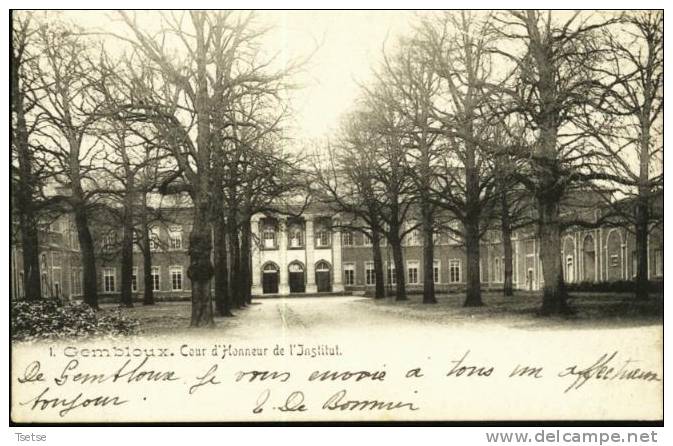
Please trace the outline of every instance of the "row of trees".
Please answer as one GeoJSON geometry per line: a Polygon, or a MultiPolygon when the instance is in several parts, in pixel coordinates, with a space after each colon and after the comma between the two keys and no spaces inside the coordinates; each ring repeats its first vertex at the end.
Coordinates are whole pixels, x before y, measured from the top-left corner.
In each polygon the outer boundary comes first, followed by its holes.
{"type": "MultiPolygon", "coordinates": [[[[74,215],[82,262],[84,302],[97,308],[96,258],[90,220],[100,216],[122,229],[119,249],[121,266],[121,304],[131,306],[134,237],[144,254],[145,276],[151,274],[150,225],[162,217],[150,203],[153,193],[186,197],[193,210],[189,240],[189,277],[192,282],[192,326],[206,326],[214,323],[210,279],[215,281],[215,309],[219,315],[229,316],[232,308],[244,306],[250,301],[250,218],[256,212],[268,210],[302,186],[297,179],[298,157],[285,150],[284,122],[288,114],[287,91],[293,87],[288,79],[301,66],[299,62],[281,64],[261,49],[260,42],[267,30],[256,22],[253,13],[213,12],[120,13],[112,19],[122,22],[117,33],[86,30],[49,15],[39,16],[35,13],[15,13],[13,17],[13,48],[11,64],[13,209],[20,224],[27,298],[39,298],[38,224],[47,209],[74,215]],[[59,183],[58,193],[44,194],[46,180],[59,183]]],[[[145,287],[144,304],[154,303],[150,286],[145,287]]]]}
{"type": "Polygon", "coordinates": [[[400,39],[393,51],[385,50],[373,82],[362,87],[362,95],[353,112],[346,117],[327,154],[317,157],[315,193],[336,210],[355,216],[347,225],[369,234],[372,241],[378,297],[383,297],[380,239],[385,238],[391,246],[397,279],[396,300],[406,299],[401,241],[408,232],[419,227],[423,235],[424,303],[435,303],[433,273],[433,233],[444,229],[463,242],[467,257],[466,306],[481,306],[479,244],[486,230],[501,229],[505,258],[505,294],[511,294],[512,259],[511,236],[514,229],[533,224],[543,247],[540,253],[544,278],[542,314],[567,313],[561,256],[561,233],[566,229],[633,222],[638,254],[637,297],[647,297],[647,235],[660,216],[653,214],[653,197],[662,191],[663,19],[661,12],[629,12],[625,14],[518,11],[489,13],[460,11],[420,15],[411,36],[400,39]],[[609,210],[596,219],[594,213],[572,211],[583,203],[575,197],[591,192],[609,210]],[[411,226],[402,226],[409,219],[419,222],[411,226]]]}

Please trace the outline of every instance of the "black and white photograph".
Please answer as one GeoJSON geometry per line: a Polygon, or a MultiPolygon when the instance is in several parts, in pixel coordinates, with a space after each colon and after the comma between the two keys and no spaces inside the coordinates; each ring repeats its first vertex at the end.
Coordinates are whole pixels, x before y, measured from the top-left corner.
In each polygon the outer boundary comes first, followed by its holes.
{"type": "MultiPolygon", "coordinates": [[[[295,425],[504,424],[509,426],[569,423],[664,426],[664,10],[64,10],[9,10],[9,271],[9,420],[11,426],[94,425],[254,424],[295,425]]],[[[544,437],[483,437],[480,444],[599,441],[544,437]]],[[[651,428],[609,437],[614,444],[663,441],[651,428]]]]}

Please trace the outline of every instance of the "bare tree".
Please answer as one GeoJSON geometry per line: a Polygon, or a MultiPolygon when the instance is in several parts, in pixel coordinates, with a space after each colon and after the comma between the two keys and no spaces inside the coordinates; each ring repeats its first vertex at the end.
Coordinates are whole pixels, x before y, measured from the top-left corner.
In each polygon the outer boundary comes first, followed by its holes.
{"type": "Polygon", "coordinates": [[[653,225],[664,216],[654,204],[654,200],[663,190],[663,66],[664,62],[663,43],[663,13],[659,11],[625,12],[618,24],[606,30],[608,57],[604,67],[600,67],[601,74],[607,75],[603,82],[605,89],[599,105],[600,110],[611,118],[607,123],[587,113],[585,125],[587,132],[608,155],[606,169],[626,180],[621,188],[615,180],[618,197],[610,193],[605,197],[611,206],[611,210],[633,225],[636,241],[636,298],[643,299],[648,297],[648,236],[653,225]]]}
{"type": "Polygon", "coordinates": [[[98,307],[96,262],[89,221],[89,209],[94,206],[97,192],[97,173],[101,168],[101,151],[100,139],[94,130],[94,125],[99,118],[97,112],[102,103],[94,88],[96,71],[89,54],[90,42],[85,41],[78,29],[55,22],[51,24],[42,24],[38,29],[39,55],[34,62],[36,80],[44,94],[36,104],[43,123],[39,132],[40,150],[50,161],[52,178],[62,184],[65,193],[52,197],[52,202],[58,202],[65,211],[73,213],[77,229],[83,272],[83,291],[85,303],[94,308],[98,307]]]}
{"type": "Polygon", "coordinates": [[[418,212],[423,240],[423,303],[436,303],[434,283],[434,244],[435,222],[437,215],[436,203],[433,199],[433,188],[439,165],[438,160],[440,156],[440,123],[436,118],[434,109],[439,93],[439,78],[433,68],[422,56],[423,46],[415,39],[404,39],[399,42],[400,47],[392,57],[384,54],[384,64],[377,74],[380,87],[377,91],[380,95],[379,100],[387,102],[402,118],[397,130],[403,138],[407,149],[409,172],[412,179],[418,203],[418,212]]]}
{"type": "Polygon", "coordinates": [[[506,95],[509,103],[509,111],[525,123],[529,131],[527,141],[518,154],[527,160],[526,168],[519,173],[518,178],[533,195],[537,207],[538,235],[543,248],[540,253],[544,278],[542,314],[565,313],[569,311],[561,261],[561,232],[564,227],[561,216],[561,203],[570,191],[588,187],[593,181],[614,178],[605,172],[602,162],[603,154],[587,144],[584,133],[579,129],[580,119],[595,102],[600,90],[600,84],[595,77],[596,69],[605,57],[605,47],[601,43],[599,31],[609,24],[614,22],[614,18],[575,12],[542,12],[529,10],[504,13],[496,17],[494,28],[502,40],[495,53],[502,57],[501,63],[513,65],[514,78],[508,87],[499,86],[498,91],[506,95]]]}
{"type": "Polygon", "coordinates": [[[425,18],[418,28],[418,39],[424,59],[440,80],[439,97],[433,101],[433,111],[439,124],[444,152],[434,188],[437,205],[450,212],[462,225],[462,231],[458,235],[464,242],[467,260],[466,295],[464,306],[482,306],[480,275],[480,240],[487,228],[481,222],[489,218],[489,209],[493,207],[494,193],[494,168],[487,138],[489,122],[484,111],[492,100],[491,91],[487,86],[492,79],[493,69],[490,52],[495,40],[488,17],[482,20],[475,14],[466,11],[445,13],[437,18],[425,18]]]}
{"type": "Polygon", "coordinates": [[[136,17],[122,12],[123,19],[133,34],[132,38],[118,37],[132,44],[149,68],[145,77],[139,77],[140,92],[131,110],[156,127],[157,131],[163,138],[162,143],[177,163],[179,172],[171,180],[175,183],[173,189],[189,192],[194,208],[192,231],[189,238],[190,265],[188,275],[192,281],[192,326],[208,326],[213,324],[212,300],[209,283],[214,271],[210,259],[212,244],[211,234],[213,191],[217,183],[213,166],[213,137],[225,128],[240,124],[230,112],[236,95],[263,84],[268,85],[270,78],[282,79],[287,71],[270,72],[267,60],[260,60],[255,51],[256,40],[266,31],[253,26],[252,15],[226,11],[212,12],[192,11],[162,14],[162,29],[158,35],[144,29],[136,17]]]}
{"type": "Polygon", "coordinates": [[[31,120],[30,116],[35,107],[39,92],[31,71],[34,57],[36,32],[31,13],[20,13],[12,12],[12,50],[10,56],[10,78],[12,125],[11,146],[11,173],[13,190],[12,207],[18,214],[18,228],[20,233],[23,263],[24,290],[27,299],[40,299],[41,293],[39,263],[39,243],[38,234],[40,182],[40,167],[36,158],[36,150],[31,140],[39,123],[38,116],[31,120]]]}

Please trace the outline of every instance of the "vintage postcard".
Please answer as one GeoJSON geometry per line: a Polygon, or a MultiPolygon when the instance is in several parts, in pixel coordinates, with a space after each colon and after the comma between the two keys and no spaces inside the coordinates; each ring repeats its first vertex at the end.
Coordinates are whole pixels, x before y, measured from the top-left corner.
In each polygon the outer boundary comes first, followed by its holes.
{"type": "Polygon", "coordinates": [[[10,100],[11,104],[11,229],[10,233],[11,423],[100,423],[519,422],[663,422],[663,41],[663,10],[602,11],[313,11],[177,10],[67,11],[15,10],[11,12],[10,100]]]}

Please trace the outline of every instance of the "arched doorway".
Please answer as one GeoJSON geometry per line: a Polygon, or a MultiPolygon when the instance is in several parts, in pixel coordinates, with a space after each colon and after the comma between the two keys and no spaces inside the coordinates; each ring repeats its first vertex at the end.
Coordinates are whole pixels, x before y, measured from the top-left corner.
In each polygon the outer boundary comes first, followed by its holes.
{"type": "Polygon", "coordinates": [[[583,253],[583,281],[596,282],[596,260],[594,239],[592,235],[589,234],[584,238],[582,251],[583,253]]]}
{"type": "Polygon", "coordinates": [[[262,285],[264,294],[278,294],[279,272],[279,268],[275,263],[269,262],[263,266],[262,271],[262,285]]]}
{"type": "Polygon", "coordinates": [[[304,266],[300,262],[296,261],[291,263],[288,267],[289,275],[289,283],[290,293],[301,293],[305,292],[305,281],[304,266]]]}
{"type": "Polygon", "coordinates": [[[316,263],[315,272],[315,279],[318,292],[331,292],[331,268],[329,264],[325,261],[320,261],[316,263]]]}

